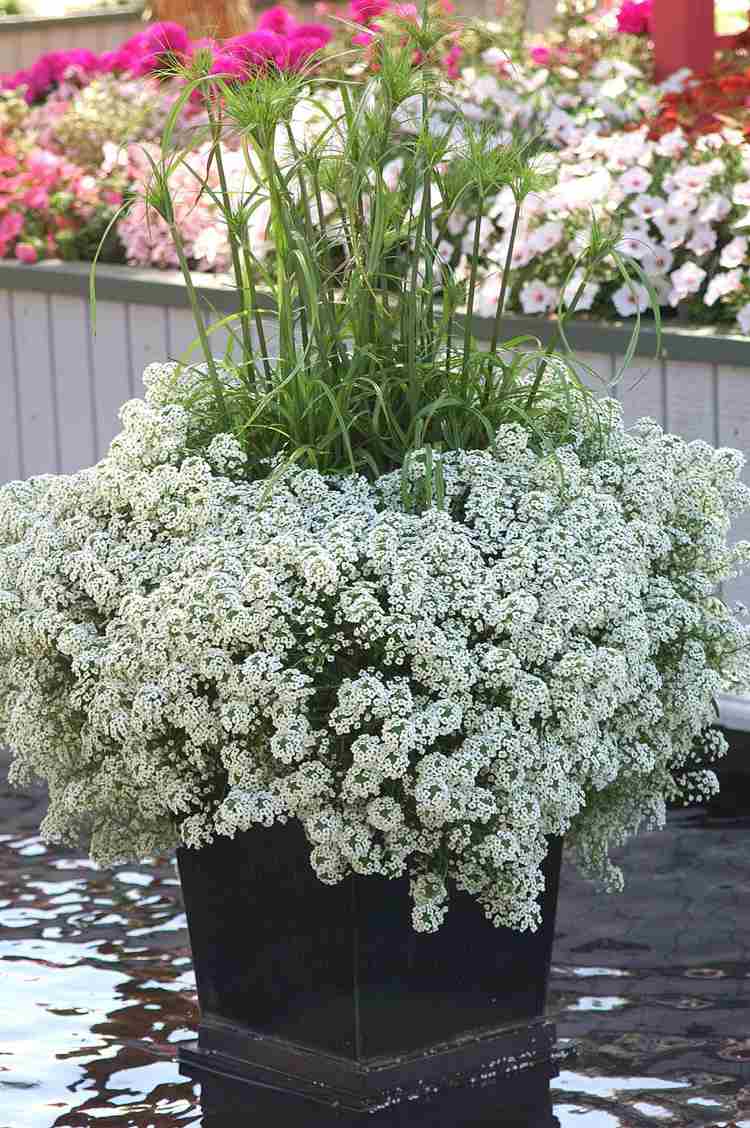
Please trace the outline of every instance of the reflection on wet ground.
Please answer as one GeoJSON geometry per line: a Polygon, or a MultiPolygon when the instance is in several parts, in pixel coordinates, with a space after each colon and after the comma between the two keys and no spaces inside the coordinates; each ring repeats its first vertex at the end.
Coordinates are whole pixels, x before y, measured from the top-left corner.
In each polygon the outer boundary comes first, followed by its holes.
{"type": "MultiPolygon", "coordinates": [[[[45,847],[36,833],[42,800],[36,795],[19,795],[0,789],[0,1128],[175,1128],[184,1124],[215,1128],[275,1128],[283,1119],[271,1110],[271,1096],[248,1108],[229,1103],[225,1114],[199,1083],[180,1074],[175,1057],[177,1042],[191,1037],[197,1018],[190,953],[175,866],[164,858],[110,872],[99,870],[74,851],[45,847]]],[[[637,841],[626,850],[629,887],[623,898],[599,897],[567,869],[562,889],[550,1004],[562,1038],[578,1043],[578,1057],[565,1060],[552,1084],[551,1106],[561,1128],[620,1128],[655,1125],[750,1128],[750,876],[747,864],[750,824],[708,825],[700,811],[674,816],[667,831],[637,841]]],[[[459,1111],[446,1120],[438,1105],[419,1124],[501,1124],[505,1119],[459,1111]]],[[[299,1124],[327,1123],[317,1111],[299,1124]]],[[[540,1119],[513,1120],[537,1128],[540,1119]]]]}

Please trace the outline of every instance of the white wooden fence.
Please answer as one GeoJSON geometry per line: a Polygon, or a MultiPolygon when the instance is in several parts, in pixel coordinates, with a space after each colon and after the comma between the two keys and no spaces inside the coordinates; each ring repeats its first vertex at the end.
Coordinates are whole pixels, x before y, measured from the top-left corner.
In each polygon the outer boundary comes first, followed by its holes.
{"type": "Polygon", "coordinates": [[[0,17],[0,75],[30,66],[41,54],[73,48],[84,49],[97,53],[112,49],[137,32],[141,23],[141,6],[124,6],[118,9],[57,18],[15,17],[0,17]]]}
{"type": "MultiPolygon", "coordinates": [[[[179,357],[196,336],[179,275],[119,267],[99,268],[96,337],[92,336],[87,294],[87,266],[47,263],[30,266],[0,262],[0,482],[45,472],[71,472],[100,458],[118,428],[117,413],[122,402],[140,393],[140,378],[145,365],[154,360],[179,357]]],[[[655,342],[649,329],[640,334],[639,355],[614,387],[629,423],[647,414],[688,439],[698,438],[750,452],[750,340],[700,330],[670,329],[663,336],[664,359],[654,361],[655,342]]],[[[620,369],[630,330],[621,326],[594,326],[578,323],[568,334],[579,358],[601,376],[603,392],[620,369]]],[[[195,276],[201,299],[223,315],[233,308],[233,294],[227,280],[208,276],[195,276]]],[[[550,329],[542,320],[514,318],[507,331],[515,333],[531,332],[544,338],[550,329]]],[[[728,594],[750,604],[750,577],[733,583],[728,594]]],[[[750,539],[750,516],[738,521],[735,536],[750,539]]],[[[478,335],[487,334],[487,325],[477,324],[478,335]]]]}

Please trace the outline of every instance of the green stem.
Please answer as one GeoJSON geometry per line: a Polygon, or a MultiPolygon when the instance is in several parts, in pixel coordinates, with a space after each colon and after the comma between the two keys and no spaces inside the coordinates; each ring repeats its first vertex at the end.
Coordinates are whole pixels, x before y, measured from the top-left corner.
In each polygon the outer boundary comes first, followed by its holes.
{"type": "Polygon", "coordinates": [[[186,256],[180,233],[173,219],[169,224],[170,232],[183,276],[193,317],[198,331],[199,338],[216,396],[226,427],[230,429],[230,419],[226,404],[222,382],[214,359],[199,303],[186,256]]]}
{"type": "Polygon", "coordinates": [[[221,147],[221,123],[215,118],[209,101],[207,110],[212,136],[213,145],[212,150],[216,163],[220,189],[224,207],[224,215],[235,277],[240,290],[241,300],[240,319],[243,347],[245,354],[245,364],[252,369],[254,377],[256,375],[250,321],[246,300],[246,287],[243,279],[242,262],[239,244],[233,226],[234,215],[226,176],[221,147]]]}
{"type": "Polygon", "coordinates": [[[504,269],[500,295],[494,320],[493,331],[490,346],[490,353],[494,355],[497,350],[497,344],[502,316],[504,311],[505,302],[511,269],[513,252],[517,234],[521,210],[521,202],[517,200],[511,231],[504,269]]]}
{"type": "Polygon", "coordinates": [[[468,371],[472,331],[471,325],[473,314],[478,267],[481,221],[484,205],[484,195],[481,193],[475,224],[473,243],[471,269],[466,313],[464,325],[464,334],[462,368],[462,377],[465,381],[468,371]]]}
{"type": "Polygon", "coordinates": [[[254,265],[248,243],[243,241],[243,257],[251,305],[255,321],[259,344],[261,349],[263,366],[267,382],[271,382],[272,374],[268,354],[268,349],[261,311],[258,304],[254,276],[254,265]]]}
{"type": "MultiPolygon", "coordinates": [[[[535,399],[548,364],[548,359],[559,344],[560,338],[560,327],[558,327],[554,335],[548,344],[543,358],[540,362],[536,375],[525,404],[525,411],[529,411],[535,399]]],[[[578,303],[584,292],[588,279],[588,274],[585,274],[580,284],[572,302],[560,320],[560,325],[564,325],[565,321],[573,314],[578,303]]]]}

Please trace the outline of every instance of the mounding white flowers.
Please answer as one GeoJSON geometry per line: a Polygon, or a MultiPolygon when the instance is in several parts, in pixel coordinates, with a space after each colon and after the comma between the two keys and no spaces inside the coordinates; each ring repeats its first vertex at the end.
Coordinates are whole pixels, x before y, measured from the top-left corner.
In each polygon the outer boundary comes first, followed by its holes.
{"type": "Polygon", "coordinates": [[[748,677],[748,631],[713,593],[750,557],[750,545],[727,546],[730,518],[750,502],[739,453],[667,435],[648,419],[626,431],[613,400],[594,401],[570,383],[570,438],[550,454],[534,450],[524,427],[506,424],[486,450],[413,452],[404,469],[369,479],[284,466],[267,480],[246,480],[245,453],[232,434],[219,434],[202,446],[190,408],[194,378],[171,365],[152,365],[145,372],[146,396],[122,408],[122,431],[101,463],[75,474],[12,483],[0,489],[0,737],[13,747],[12,780],[46,779],[51,803],[42,831],[51,842],[90,839],[93,858],[109,864],[182,844],[200,848],[218,837],[297,818],[309,838],[311,863],[322,882],[339,883],[349,874],[410,875],[415,929],[439,929],[455,887],[473,893],[494,925],[535,928],[547,836],[566,835],[586,872],[619,885],[607,851],[643,825],[663,822],[666,801],[710,794],[717,784],[706,763],[724,750],[712,699],[722,686],[748,677]]]}

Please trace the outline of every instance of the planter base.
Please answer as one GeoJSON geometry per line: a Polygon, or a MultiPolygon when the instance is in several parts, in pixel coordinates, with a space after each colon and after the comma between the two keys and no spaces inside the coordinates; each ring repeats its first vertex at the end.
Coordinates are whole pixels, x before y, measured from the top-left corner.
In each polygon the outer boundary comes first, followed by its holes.
{"type": "Polygon", "coordinates": [[[281,1125],[285,1128],[355,1128],[370,1123],[375,1128],[544,1128],[559,1128],[559,1120],[554,1116],[550,1082],[558,1070],[549,1066],[524,1070],[519,1077],[450,1089],[417,1101],[405,1101],[376,1112],[366,1119],[362,1114],[315,1103],[307,1099],[259,1085],[254,1085],[184,1064],[180,1073],[201,1085],[202,1128],[237,1128],[241,1125],[281,1125]]]}
{"type": "Polygon", "coordinates": [[[544,1020],[471,1035],[394,1058],[361,1063],[305,1049],[282,1040],[254,1033],[250,1030],[206,1015],[200,1025],[199,1039],[179,1045],[179,1059],[182,1070],[210,1073],[261,1088],[285,1092],[355,1114],[369,1114],[445,1090],[487,1083],[503,1088],[502,1082],[515,1082],[529,1072],[549,1078],[556,1074],[555,1025],[544,1020]]]}

